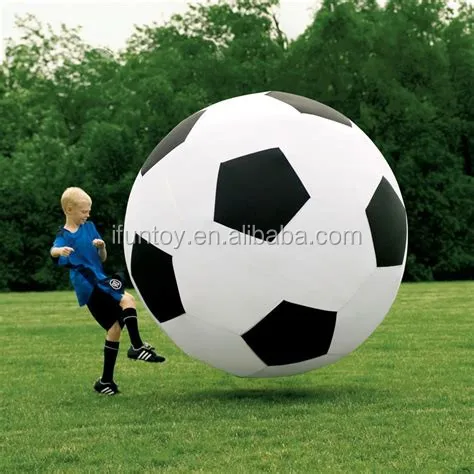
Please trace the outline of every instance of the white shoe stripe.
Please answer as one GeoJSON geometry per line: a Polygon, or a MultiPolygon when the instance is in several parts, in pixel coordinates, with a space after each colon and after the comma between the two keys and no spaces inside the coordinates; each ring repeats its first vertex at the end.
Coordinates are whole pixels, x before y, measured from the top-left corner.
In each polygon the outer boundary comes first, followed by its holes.
{"type": "Polygon", "coordinates": [[[100,393],[110,393],[108,392],[113,391],[109,388],[111,387],[106,387],[100,391],[102,392],[100,393]]]}
{"type": "Polygon", "coordinates": [[[153,355],[150,353],[148,353],[145,358],[145,360],[147,360],[153,355]]]}

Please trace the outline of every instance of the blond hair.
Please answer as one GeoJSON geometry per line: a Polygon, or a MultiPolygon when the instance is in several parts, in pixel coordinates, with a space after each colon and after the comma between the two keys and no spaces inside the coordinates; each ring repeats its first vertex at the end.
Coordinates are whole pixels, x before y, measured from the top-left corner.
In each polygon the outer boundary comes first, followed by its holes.
{"type": "Polygon", "coordinates": [[[73,206],[73,207],[82,201],[86,201],[92,203],[90,196],[82,189],[78,187],[68,187],[63,193],[61,197],[61,205],[64,213],[69,206],[73,206]]]}

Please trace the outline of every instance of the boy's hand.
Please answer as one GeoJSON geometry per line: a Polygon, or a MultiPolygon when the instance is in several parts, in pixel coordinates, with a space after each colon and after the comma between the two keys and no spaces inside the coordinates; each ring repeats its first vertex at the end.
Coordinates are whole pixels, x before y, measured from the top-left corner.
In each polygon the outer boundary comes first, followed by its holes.
{"type": "Polygon", "coordinates": [[[92,243],[95,247],[99,249],[104,248],[105,248],[105,242],[103,240],[99,239],[94,239],[92,242],[92,243]]]}
{"type": "Polygon", "coordinates": [[[70,247],[60,247],[59,249],[58,247],[58,252],[59,256],[63,256],[65,257],[69,256],[73,251],[74,253],[74,249],[70,247]]]}

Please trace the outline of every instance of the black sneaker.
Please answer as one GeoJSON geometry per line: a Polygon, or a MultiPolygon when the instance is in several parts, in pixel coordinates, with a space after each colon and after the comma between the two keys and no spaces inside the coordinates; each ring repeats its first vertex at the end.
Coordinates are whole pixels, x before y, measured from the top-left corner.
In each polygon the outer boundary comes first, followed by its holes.
{"type": "Polygon", "coordinates": [[[136,360],[140,360],[148,362],[163,362],[166,360],[163,356],[159,355],[155,352],[153,347],[149,344],[145,342],[143,346],[137,349],[132,346],[131,345],[127,353],[128,358],[136,360]]]}
{"type": "Polygon", "coordinates": [[[118,387],[115,382],[111,382],[105,383],[100,380],[102,379],[98,379],[95,383],[94,386],[94,390],[99,393],[105,395],[114,395],[120,393],[118,387]]]}

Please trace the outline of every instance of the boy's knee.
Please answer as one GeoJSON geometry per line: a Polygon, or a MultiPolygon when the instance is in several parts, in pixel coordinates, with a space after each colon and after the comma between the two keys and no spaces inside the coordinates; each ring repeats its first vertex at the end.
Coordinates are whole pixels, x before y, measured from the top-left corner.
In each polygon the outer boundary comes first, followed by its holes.
{"type": "Polygon", "coordinates": [[[107,339],[111,341],[117,341],[120,339],[121,331],[121,327],[118,321],[116,321],[113,325],[107,332],[107,339]]]}
{"type": "Polygon", "coordinates": [[[120,307],[121,305],[122,309],[129,308],[136,308],[135,298],[130,294],[126,292],[125,292],[120,302],[120,307]]]}

